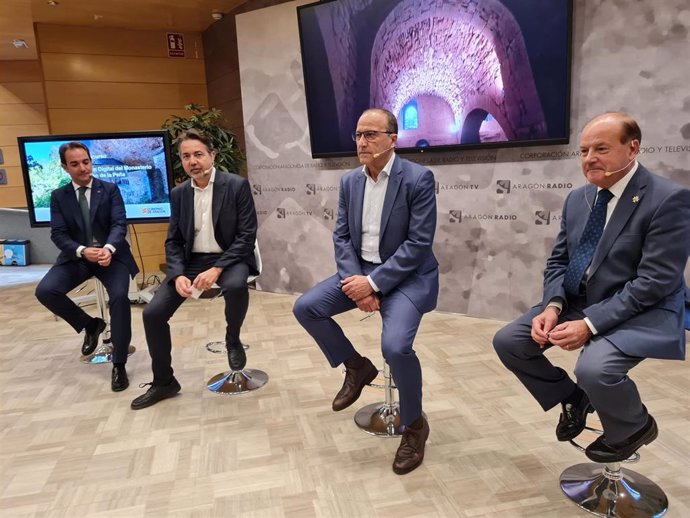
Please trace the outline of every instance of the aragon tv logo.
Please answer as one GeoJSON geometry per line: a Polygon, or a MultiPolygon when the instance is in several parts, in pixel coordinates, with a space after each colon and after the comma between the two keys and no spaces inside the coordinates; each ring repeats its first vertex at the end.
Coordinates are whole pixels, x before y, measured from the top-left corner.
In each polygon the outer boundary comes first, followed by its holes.
{"type": "Polygon", "coordinates": [[[458,223],[462,222],[462,211],[460,210],[449,210],[449,222],[452,223],[458,223]]]}
{"type": "Polygon", "coordinates": [[[496,185],[496,192],[500,194],[504,194],[503,193],[507,194],[511,192],[511,181],[509,180],[497,180],[496,185]]]}
{"type": "Polygon", "coordinates": [[[306,191],[307,195],[315,195],[316,193],[316,185],[314,184],[306,184],[306,191]]]}
{"type": "Polygon", "coordinates": [[[545,210],[536,210],[535,213],[535,219],[534,221],[535,225],[550,225],[551,217],[551,211],[545,210]]]}
{"type": "Polygon", "coordinates": [[[262,186],[259,184],[252,184],[252,191],[253,195],[261,195],[262,193],[262,186]]]}
{"type": "Polygon", "coordinates": [[[324,208],[323,211],[323,219],[326,220],[333,220],[334,218],[334,210],[331,208],[324,208]]]}
{"type": "Polygon", "coordinates": [[[285,208],[278,207],[276,210],[277,218],[278,219],[285,219],[286,217],[286,212],[285,208]]]}

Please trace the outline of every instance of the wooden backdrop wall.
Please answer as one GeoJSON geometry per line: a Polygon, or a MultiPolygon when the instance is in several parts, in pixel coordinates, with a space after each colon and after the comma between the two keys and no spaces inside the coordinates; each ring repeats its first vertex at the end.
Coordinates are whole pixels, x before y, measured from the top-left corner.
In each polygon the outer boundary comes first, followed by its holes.
{"type": "MultiPolygon", "coordinates": [[[[29,104],[27,89],[22,98],[24,105],[36,106],[33,117],[29,118],[30,109],[25,107],[17,119],[24,124],[39,124],[41,112],[49,125],[34,130],[33,134],[48,133],[55,134],[130,131],[157,129],[173,114],[185,115],[184,105],[192,102],[208,104],[203,46],[200,33],[185,33],[185,58],[168,58],[165,32],[36,24],[40,68],[23,80],[38,83],[29,104]]],[[[132,239],[136,259],[148,271],[157,271],[165,259],[163,244],[167,225],[163,224],[136,225],[140,249],[136,248],[136,241],[132,239]]],[[[12,185],[4,188],[9,193],[13,186],[21,194],[10,200],[4,190],[0,192],[0,206],[25,206],[21,173],[18,167],[12,178],[12,185]]],[[[2,136],[3,147],[24,130],[17,132],[12,138],[2,136]]],[[[0,71],[0,83],[5,84],[4,73],[0,71]]],[[[7,96],[0,93],[0,104],[7,96]]]]}

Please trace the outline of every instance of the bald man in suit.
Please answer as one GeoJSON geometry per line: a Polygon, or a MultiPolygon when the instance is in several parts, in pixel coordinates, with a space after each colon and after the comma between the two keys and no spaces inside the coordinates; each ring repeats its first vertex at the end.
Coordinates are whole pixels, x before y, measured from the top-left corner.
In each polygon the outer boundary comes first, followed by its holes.
{"type": "Polygon", "coordinates": [[[526,314],[499,331],[494,338],[494,346],[502,362],[514,373],[546,411],[561,403],[562,411],[556,430],[557,438],[562,441],[572,440],[584,429],[587,413],[597,411],[605,433],[587,447],[586,454],[592,461],[604,463],[622,461],[657,437],[657,424],[643,404],[635,383],[628,376],[628,372],[646,358],[682,360],[685,356],[684,310],[685,288],[683,274],[690,251],[690,190],[652,173],[637,161],[642,136],[638,124],[626,113],[610,112],[595,117],[583,129],[580,141],[581,165],[589,184],[570,193],[565,202],[560,232],[546,266],[542,301],[526,314]],[[575,370],[577,384],[561,369],[551,364],[543,355],[552,346],[579,354],[575,370]]]}

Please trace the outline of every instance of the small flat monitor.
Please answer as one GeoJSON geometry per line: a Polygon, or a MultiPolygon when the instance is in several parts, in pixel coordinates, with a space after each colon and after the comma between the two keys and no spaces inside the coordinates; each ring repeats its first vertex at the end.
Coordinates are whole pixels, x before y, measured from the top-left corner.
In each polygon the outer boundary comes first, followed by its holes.
{"type": "Polygon", "coordinates": [[[74,141],[82,142],[89,148],[92,160],[94,177],[117,185],[123,197],[128,223],[167,222],[170,216],[170,191],[173,184],[169,137],[165,130],[118,133],[58,135],[17,137],[31,225],[33,227],[50,227],[50,197],[53,190],[70,182],[71,178],[62,168],[58,150],[62,144],[74,141]]]}

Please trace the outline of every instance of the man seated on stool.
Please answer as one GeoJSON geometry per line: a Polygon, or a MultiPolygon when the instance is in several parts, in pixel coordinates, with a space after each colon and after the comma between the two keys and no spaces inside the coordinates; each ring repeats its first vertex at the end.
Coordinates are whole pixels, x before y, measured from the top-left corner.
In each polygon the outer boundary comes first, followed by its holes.
{"type": "Polygon", "coordinates": [[[422,413],[422,372],[413,344],[423,313],[431,311],[436,305],[438,293],[438,264],[432,250],[436,221],[435,181],[430,170],[397,157],[393,151],[397,138],[397,122],[394,114],[382,109],[369,109],[362,114],[353,137],[356,142],[359,161],[364,165],[344,175],[340,181],[338,218],[333,236],[338,273],[318,284],[296,301],[293,311],[297,319],[318,344],[333,368],[344,362],[346,369],[344,384],[332,403],[333,410],[340,411],[352,405],[359,397],[363,388],[377,376],[377,369],[368,358],[360,356],[332,317],[356,307],[365,312],[380,311],[383,322],[381,345],[383,356],[389,365],[400,396],[401,423],[406,427],[393,464],[394,473],[403,474],[413,470],[422,463],[429,427],[422,413]]]}
{"type": "Polygon", "coordinates": [[[246,357],[240,338],[240,330],[247,312],[249,298],[247,280],[250,274],[258,274],[254,254],[257,222],[254,204],[248,181],[244,177],[214,168],[216,153],[208,136],[197,130],[188,130],[177,138],[179,155],[184,169],[190,178],[171,191],[171,215],[166,243],[167,276],[143,312],[144,329],[152,362],[153,380],[147,392],[132,401],[132,409],[145,408],[178,393],[182,388],[173,375],[169,319],[186,299],[217,284],[222,290],[225,301],[226,333],[225,337],[230,367],[234,370],[240,370],[246,365],[246,357]]]}
{"type": "Polygon", "coordinates": [[[139,272],[126,239],[127,225],[123,199],[116,185],[93,178],[91,156],[88,148],[82,142],[70,142],[60,146],[59,153],[62,167],[70,176],[72,181],[52,192],[50,205],[51,221],[51,239],[60,250],[56,263],[37,286],[36,297],[48,309],[71,325],[78,332],[86,330],[81,352],[89,356],[97,347],[100,335],[107,327],[101,318],[92,318],[65,294],[91,277],[95,277],[102,282],[108,292],[111,321],[111,339],[113,345],[111,387],[113,391],[123,391],[129,384],[125,367],[131,336],[131,311],[128,297],[129,277],[133,277],[139,272]]]}
{"type": "Polygon", "coordinates": [[[637,388],[627,373],[645,358],[684,359],[686,342],[683,327],[685,292],[683,274],[690,251],[690,190],[652,173],[635,160],[640,150],[641,132],[637,123],[626,113],[612,112],[596,116],[583,129],[580,140],[581,167],[589,184],[570,193],[564,204],[561,228],[545,270],[542,302],[498,332],[494,338],[494,346],[501,360],[520,380],[546,411],[560,403],[562,411],[556,430],[558,440],[569,441],[584,429],[587,414],[597,410],[604,433],[586,448],[586,455],[595,462],[607,463],[622,461],[657,437],[657,425],[642,403],[637,388]],[[580,351],[575,370],[577,384],[545,358],[544,352],[554,345],[566,351],[580,351]]]}

